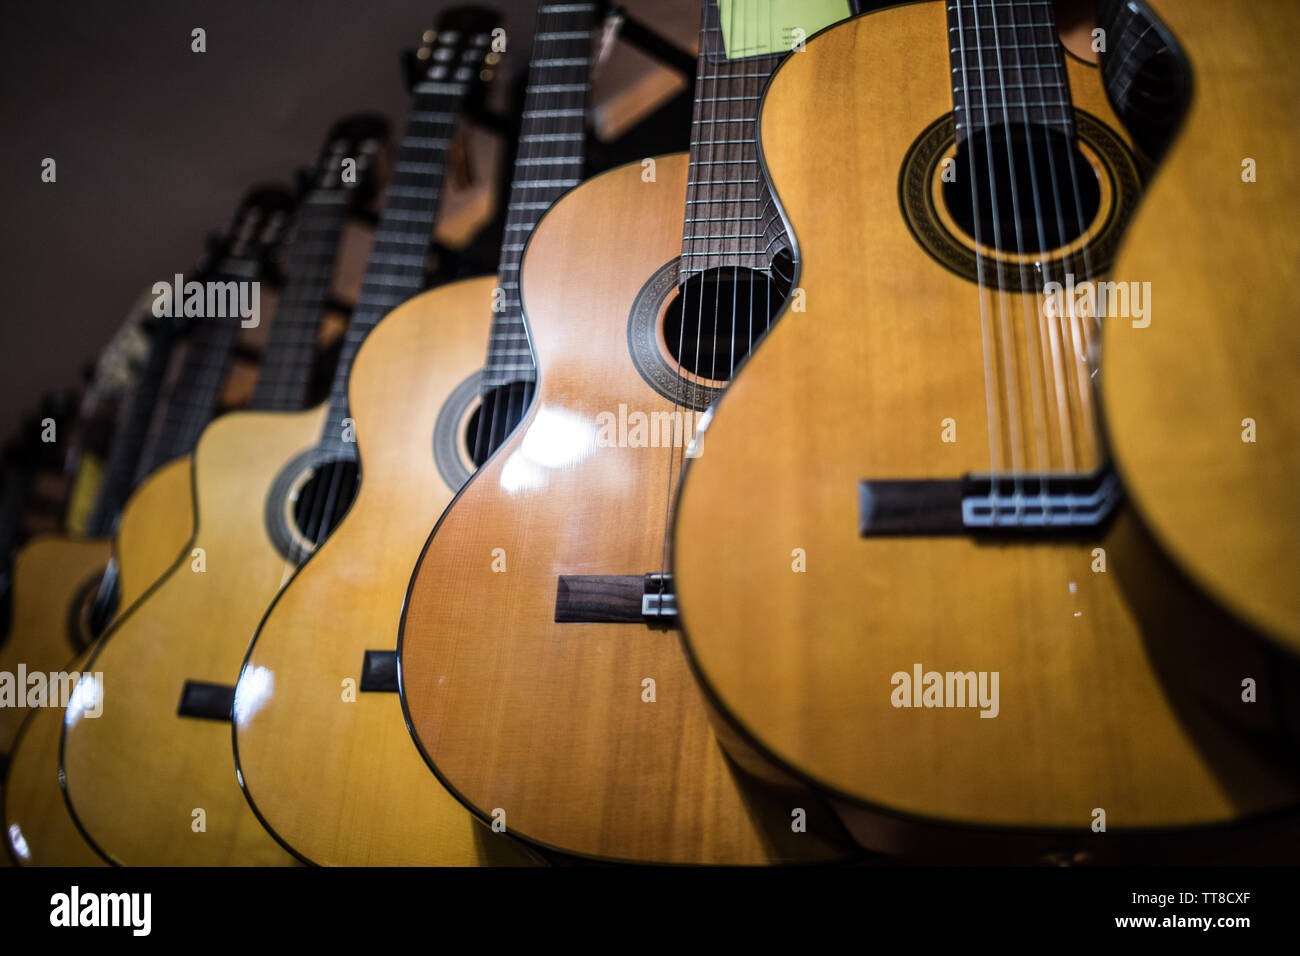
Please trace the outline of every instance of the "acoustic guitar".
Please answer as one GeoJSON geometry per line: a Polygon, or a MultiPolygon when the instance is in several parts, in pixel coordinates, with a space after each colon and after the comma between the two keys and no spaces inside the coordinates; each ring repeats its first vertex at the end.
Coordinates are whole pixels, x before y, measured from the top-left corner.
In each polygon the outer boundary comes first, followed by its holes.
{"type": "MultiPolygon", "coordinates": [[[[1268,647],[1206,598],[1152,538],[1143,504],[1124,498],[1126,443],[1108,444],[1095,388],[1103,327],[1107,360],[1145,335],[1134,323],[1183,328],[1174,287],[1189,261],[1166,253],[1153,224],[1140,235],[1152,272],[1127,269],[1124,279],[1152,281],[1151,293],[1104,287],[1152,160],[1165,149],[1179,109],[1208,110],[1215,119],[1189,120],[1182,135],[1213,125],[1217,155],[1257,155],[1279,130],[1247,89],[1279,90],[1271,59],[1249,56],[1279,50],[1240,4],[1149,4],[1155,15],[1103,22],[1106,71],[1063,53],[1049,1],[912,3],[862,16],[817,35],[772,78],[760,121],[761,149],[800,248],[802,308],[789,310],[719,403],[682,486],[673,541],[673,576],[693,668],[719,713],[737,760],[785,770],[830,795],[858,841],[877,850],[1075,862],[1132,852],[1217,854],[1239,841],[1260,840],[1300,794],[1293,746],[1285,742],[1286,676],[1268,647]]],[[[1273,273],[1241,262],[1240,283],[1274,285],[1273,273]]],[[[1183,181],[1179,203],[1205,193],[1183,181]]],[[[1225,315],[1223,303],[1205,303],[1205,316],[1225,315]]],[[[1255,229],[1251,219],[1214,227],[1255,229]]]]}
{"type": "MultiPolygon", "coordinates": [[[[199,369],[224,368],[234,339],[195,327],[183,315],[153,319],[147,355],[127,401],[121,405],[106,462],[82,537],[46,537],[32,544],[42,573],[34,577],[29,590],[33,614],[28,623],[32,663],[27,666],[78,674],[90,658],[90,645],[114,616],[129,610],[183,553],[193,522],[186,451],[216,403],[219,382],[196,374],[199,369]],[[166,388],[169,367],[182,335],[188,334],[182,375],[172,388],[166,388]]],[[[60,792],[58,756],[64,707],[49,706],[29,712],[15,741],[8,786],[3,803],[7,846],[14,857],[24,864],[89,865],[100,861],[75,826],[60,792]]],[[[225,236],[212,239],[207,260],[187,277],[204,282],[219,267],[264,271],[281,243],[291,196],[279,187],[262,187],[245,197],[225,236]]]]}
{"type": "Polygon", "coordinates": [[[747,47],[733,20],[727,45],[716,2],[704,4],[690,156],[662,156],[600,174],[559,199],[533,231],[521,268],[522,303],[537,368],[532,402],[517,430],[492,429],[491,454],[442,516],[429,539],[408,590],[399,647],[401,691],[411,728],[435,773],[479,816],[533,842],[580,856],[626,861],[748,864],[832,859],[842,851],[822,834],[835,823],[815,797],[766,789],[731,765],[719,748],[671,621],[671,594],[662,571],[670,503],[690,424],[762,331],[789,288],[791,263],[782,223],[767,191],[752,137],[759,95],[780,54],[747,47]],[[653,415],[653,444],[644,422],[653,415]]]}
{"type": "Polygon", "coordinates": [[[521,863],[529,859],[519,843],[482,825],[439,783],[412,744],[396,692],[396,641],[405,587],[430,527],[483,455],[489,432],[503,433],[508,415],[520,416],[525,400],[511,384],[532,368],[519,297],[518,269],[527,237],[548,206],[582,179],[586,107],[596,3],[540,3],[498,276],[461,280],[424,293],[394,311],[365,339],[348,385],[364,479],[352,510],[274,601],[250,646],[235,697],[236,760],[245,792],[265,824],[300,857],[324,865],[399,865],[521,863]]]}
{"type": "Polygon", "coordinates": [[[1300,170],[1292,106],[1300,95],[1300,79],[1284,40],[1300,21],[1295,4],[1270,6],[1268,27],[1252,22],[1259,14],[1248,4],[1175,3],[1151,3],[1183,53],[1198,97],[1132,225],[1129,237],[1113,269],[1117,283],[1149,283],[1155,303],[1149,323],[1120,322],[1108,327],[1103,349],[1102,405],[1113,451],[1130,498],[1170,558],[1210,597],[1294,654],[1300,651],[1300,594],[1295,572],[1300,526],[1300,410],[1277,383],[1293,380],[1300,358],[1300,336],[1289,300],[1300,273],[1291,227],[1300,217],[1300,194],[1291,186],[1300,170]]]}
{"type": "MultiPolygon", "coordinates": [[[[315,329],[329,293],[332,263],[339,245],[345,213],[357,203],[339,204],[334,183],[343,156],[360,155],[368,163],[367,151],[387,134],[382,119],[359,115],[339,122],[329,133],[312,170],[302,173],[301,191],[308,195],[316,188],[320,209],[313,208],[296,223],[294,271],[280,296],[252,398],[253,407],[275,408],[300,403],[313,356],[315,329]]],[[[75,826],[59,793],[58,760],[62,710],[35,712],[25,724],[14,750],[11,791],[5,802],[4,817],[12,854],[28,865],[64,865],[103,860],[90,849],[75,826]]],[[[127,560],[111,563],[109,580],[115,567],[135,568],[133,560],[152,551],[157,557],[156,570],[146,583],[161,577],[181,553],[189,554],[187,544],[192,528],[188,458],[182,458],[143,482],[127,502],[116,525],[115,547],[127,560]],[[187,519],[157,523],[171,508],[187,519]],[[170,471],[184,477],[183,484],[158,479],[170,471]],[[169,548],[163,541],[168,533],[176,538],[169,548]],[[170,499],[159,494],[170,488],[176,492],[170,499]]],[[[154,341],[147,367],[118,426],[100,495],[91,516],[92,525],[115,513],[114,496],[128,492],[135,464],[131,449],[142,445],[155,404],[166,400],[158,391],[171,341],[162,337],[154,341]]],[[[125,613],[141,595],[125,587],[115,605],[125,613]]],[[[200,387],[194,377],[183,379],[176,388],[182,392],[200,387]]],[[[80,672],[89,657],[84,653],[64,670],[80,672]]],[[[207,408],[207,399],[185,396],[186,404],[207,408]]],[[[368,166],[360,167],[361,196],[368,181],[368,166]]],[[[120,580],[134,583],[143,577],[129,572],[120,580]]],[[[144,462],[139,469],[150,473],[152,464],[144,462]]],[[[165,447],[154,454],[169,454],[165,447]]]]}
{"type": "MultiPolygon", "coordinates": [[[[157,319],[145,367],[141,370],[131,401],[124,406],[84,536],[41,535],[28,542],[15,560],[14,625],[0,652],[0,670],[15,672],[20,663],[29,673],[54,671],[96,639],[117,605],[137,599],[180,553],[190,529],[186,468],[165,469],[144,497],[154,505],[126,530],[123,543],[130,560],[110,561],[114,547],[109,539],[131,486],[131,474],[146,477],[187,452],[197,434],[201,409],[212,407],[216,395],[198,375],[184,373],[170,395],[166,414],[152,445],[147,440],[159,390],[163,385],[181,319],[157,319]],[[139,531],[147,542],[136,543],[139,531]]],[[[239,236],[260,230],[277,232],[291,197],[277,187],[258,189],[244,198],[226,234],[214,241],[216,249],[242,241],[239,236]]],[[[185,372],[223,365],[232,342],[214,340],[205,329],[194,329],[187,346],[185,372]]],[[[0,707],[0,752],[7,753],[27,707],[0,707]]],[[[257,255],[265,255],[269,247],[258,246],[257,255]]]]}
{"type": "MultiPolygon", "coordinates": [[[[155,700],[169,665],[201,657],[206,647],[200,634],[185,633],[187,627],[218,626],[220,615],[204,614],[202,600],[182,594],[187,612],[168,618],[168,603],[178,591],[177,582],[202,584],[227,554],[204,538],[199,508],[205,499],[200,470],[185,461],[184,501],[192,517],[183,549],[171,552],[169,564],[142,600],[126,608],[115,620],[86,663],[77,691],[103,710],[95,719],[80,718],[75,700],[65,719],[60,757],[66,795],[75,820],[97,850],[113,862],[132,862],[133,854],[147,855],[152,848],[150,827],[167,832],[165,775],[154,767],[166,763],[165,741],[188,748],[192,759],[203,760],[203,730],[191,731],[196,740],[192,745],[185,734],[211,698],[205,686],[168,691],[165,703],[155,700]],[[154,707],[164,709],[171,722],[161,721],[154,707]]],[[[364,116],[344,120],[331,130],[304,187],[296,214],[286,282],[279,299],[252,398],[250,418],[302,407],[314,358],[316,333],[328,301],[333,265],[347,217],[369,188],[375,157],[385,133],[383,121],[364,116]],[[342,175],[344,159],[355,160],[355,177],[342,175]]],[[[214,410],[229,350],[239,329],[239,318],[207,316],[196,320],[205,351],[187,355],[181,374],[184,401],[171,396],[161,429],[166,449],[193,447],[196,465],[204,465],[214,453],[233,465],[249,457],[249,448],[221,441],[222,432],[202,429],[214,410]]],[[[221,816],[221,804],[207,797],[194,774],[185,781],[194,797],[169,834],[173,843],[184,845],[186,836],[220,859],[239,861],[239,846],[222,843],[240,823],[221,816]],[[204,811],[191,819],[190,808],[204,811]],[[213,825],[203,830],[210,813],[213,825]]],[[[264,234],[245,251],[219,263],[215,271],[230,279],[255,280],[269,252],[264,234]]],[[[127,507],[117,538],[123,554],[134,537],[144,540],[176,530],[162,526],[131,517],[135,504],[127,507]]],[[[289,861],[251,819],[240,832],[253,848],[265,842],[264,861],[289,861]]],[[[238,808],[237,786],[209,760],[207,772],[225,783],[238,808]]],[[[247,493],[247,484],[233,483],[238,492],[247,493]]],[[[203,675],[205,662],[192,665],[203,675]]]]}

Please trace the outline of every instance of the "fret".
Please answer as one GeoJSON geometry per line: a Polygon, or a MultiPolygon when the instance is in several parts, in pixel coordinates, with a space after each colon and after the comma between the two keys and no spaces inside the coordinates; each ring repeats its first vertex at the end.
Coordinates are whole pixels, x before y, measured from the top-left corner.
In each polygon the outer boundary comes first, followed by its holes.
{"type": "Polygon", "coordinates": [[[578,184],[580,180],[576,178],[567,178],[563,179],[537,180],[516,180],[514,184],[516,188],[521,188],[568,189],[578,184]]]}
{"type": "Polygon", "coordinates": [[[585,109],[552,109],[550,110],[538,110],[532,111],[533,118],[547,118],[585,116],[585,109]]]}
{"type": "Polygon", "coordinates": [[[517,277],[528,238],[541,215],[563,193],[581,182],[584,159],[586,101],[590,78],[592,28],[596,20],[596,4],[580,3],[539,6],[514,178],[509,197],[506,231],[498,267],[498,282],[504,296],[501,311],[494,312],[483,381],[485,391],[534,378],[517,277]]]}
{"type": "Polygon", "coordinates": [[[679,282],[707,269],[728,266],[768,269],[765,238],[772,227],[783,237],[784,227],[771,204],[771,193],[759,163],[754,129],[762,93],[782,55],[751,56],[736,60],[727,60],[715,0],[704,3],[700,40],[700,53],[692,120],[692,134],[679,282]]]}
{"type": "Polygon", "coordinates": [[[372,251],[340,352],[330,391],[330,407],[322,433],[321,444],[352,456],[356,447],[343,441],[342,421],[349,417],[347,383],[357,351],[372,328],[383,316],[422,290],[435,219],[446,170],[445,153],[450,143],[455,120],[470,86],[464,83],[421,82],[415,86],[412,104],[374,238],[372,251]]]}
{"type": "Polygon", "coordinates": [[[1056,35],[1050,0],[1027,0],[1017,3],[1000,3],[993,0],[962,0],[947,5],[949,35],[956,40],[950,47],[950,72],[953,82],[954,113],[964,118],[957,123],[958,141],[964,141],[972,126],[977,130],[996,124],[1025,121],[1047,125],[1066,124],[1072,133],[1073,115],[1062,55],[1056,35]]]}

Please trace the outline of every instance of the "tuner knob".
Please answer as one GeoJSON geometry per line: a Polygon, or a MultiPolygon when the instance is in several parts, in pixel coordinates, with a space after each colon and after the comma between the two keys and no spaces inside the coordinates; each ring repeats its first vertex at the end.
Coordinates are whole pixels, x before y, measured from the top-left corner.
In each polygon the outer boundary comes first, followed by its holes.
{"type": "Polygon", "coordinates": [[[431,29],[423,32],[422,39],[425,44],[432,44],[437,37],[436,31],[431,29]]]}

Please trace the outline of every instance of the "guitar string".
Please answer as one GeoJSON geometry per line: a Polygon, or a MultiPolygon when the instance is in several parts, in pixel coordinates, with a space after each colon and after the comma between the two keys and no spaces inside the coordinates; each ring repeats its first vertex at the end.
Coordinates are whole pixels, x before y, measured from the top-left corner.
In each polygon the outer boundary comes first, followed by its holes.
{"type": "MultiPolygon", "coordinates": [[[[1040,357],[1044,367],[1044,398],[1050,404],[1046,382],[1049,351],[1051,356],[1051,375],[1056,394],[1062,467],[1065,472],[1074,471],[1074,443],[1072,421],[1055,319],[1045,314],[1045,285],[1050,279],[1052,268],[1037,172],[1038,168],[1032,136],[1026,136],[1041,260],[1042,285],[1033,295],[1035,317],[1038,323],[1040,357]],[[1050,343],[1044,348],[1042,335],[1045,329],[1050,343]]],[[[1044,523],[1051,521],[1048,501],[1052,468],[1050,461],[1039,465],[1041,475],[1040,496],[1044,523]]],[[[1059,193],[1053,180],[1053,195],[1057,208],[1055,241],[1064,245],[1065,220],[1059,205],[1059,193]]],[[[1035,82],[1040,90],[1046,88],[1039,43],[1033,43],[1035,82]]],[[[1049,3],[1039,3],[1039,12],[1049,26],[1051,43],[1057,42],[1053,11],[1049,3]]],[[[1064,113],[1063,119],[1068,125],[1072,107],[1068,87],[1061,89],[1058,85],[1059,107],[1064,113]]],[[[1024,59],[1019,42],[1014,45],[1017,74],[1024,78],[1024,59]]],[[[1064,81],[1064,70],[1057,51],[1053,50],[1054,57],[1053,72],[1064,81]]],[[[1054,151],[1049,141],[1045,150],[1054,181],[1054,151]]],[[[1012,35],[1019,35],[1015,5],[1011,5],[1012,35]]],[[[1028,131],[1030,125],[1026,97],[1022,101],[1022,114],[1028,131]]],[[[1075,508],[1067,497],[1066,508],[1069,519],[1073,519],[1075,508]]],[[[1051,128],[1045,114],[1050,107],[1044,109],[1044,124],[1051,128]]]]}
{"type": "MultiPolygon", "coordinates": [[[[1001,45],[1001,27],[997,17],[998,3],[990,3],[995,59],[1003,122],[1005,147],[1010,183],[1012,217],[1014,221],[1020,290],[1030,288],[1026,269],[1027,250],[1021,216],[1019,186],[1010,125],[1011,117],[1001,45]]],[[[1046,386],[1038,381],[1038,366],[1029,356],[1033,335],[1027,297],[1022,292],[1015,298],[1019,298],[1025,330],[1026,370],[1028,374],[1035,440],[1035,471],[1044,472],[1050,463],[1046,446],[1047,430],[1040,393],[1046,386]]],[[[1031,158],[1029,165],[1030,178],[1033,185],[1035,212],[1039,210],[1032,155],[1032,139],[1028,117],[1028,87],[1018,72],[1021,110],[1026,122],[1026,142],[1031,158]]],[[[1018,49],[1021,44],[1013,22],[1012,27],[1012,48],[1018,49]]],[[[1039,483],[1040,506],[1046,507],[1045,487],[1039,483]]],[[[1019,389],[1018,376],[1012,376],[1008,387],[1019,389]]],[[[990,165],[990,178],[995,173],[990,165]]]]}
{"type": "Polygon", "coordinates": [[[709,211],[701,218],[689,213],[682,259],[689,277],[681,286],[681,319],[677,337],[679,358],[672,416],[674,440],[670,443],[660,572],[666,576],[669,561],[674,475],[679,483],[687,458],[686,415],[690,415],[692,442],[700,441],[697,429],[703,396],[713,403],[719,348],[726,347],[727,382],[734,378],[737,363],[739,310],[746,307],[748,328],[742,362],[767,330],[772,311],[772,245],[782,240],[783,232],[762,246],[768,226],[746,226],[747,222],[768,223],[780,218],[769,193],[764,195],[762,173],[756,157],[746,157],[746,147],[756,148],[756,113],[759,96],[774,67],[769,54],[747,55],[760,47],[763,37],[758,6],[767,1],[767,22],[770,34],[772,0],[757,0],[741,13],[739,1],[730,5],[729,33],[736,43],[738,60],[729,57],[720,23],[715,28],[710,21],[716,6],[707,0],[702,9],[700,65],[705,71],[697,82],[697,103],[688,180],[723,188],[724,199],[703,200],[709,211]],[[705,282],[710,263],[715,264],[713,333],[707,384],[702,370],[705,282]],[[731,249],[731,334],[724,346],[719,335],[722,316],[720,280],[731,249]],[[691,311],[692,289],[695,299],[696,346],[694,353],[695,371],[687,378],[683,360],[686,355],[685,326],[691,311]],[[764,283],[766,310],[756,334],[753,313],[761,299],[754,291],[756,282],[764,283]],[[761,244],[766,267],[747,261],[747,238],[761,244]],[[696,217],[715,225],[703,238],[695,234],[696,217]],[[729,110],[718,120],[718,102],[738,103],[739,117],[729,110]],[[765,202],[756,216],[745,216],[744,204],[761,201],[765,202]],[[740,96],[721,97],[724,78],[740,96]],[[741,124],[741,130],[719,132],[719,123],[741,124]],[[744,268],[747,298],[741,301],[740,269],[744,268]],[[714,181],[711,170],[724,166],[722,183],[714,181]],[[713,96],[706,87],[709,69],[713,70],[713,96]],[[756,197],[745,196],[745,186],[754,185],[756,197]],[[708,250],[702,253],[692,247],[703,240],[708,250]],[[692,264],[703,257],[703,272],[692,264]],[[681,461],[677,464],[676,447],[682,445],[681,461]],[[739,12],[745,31],[736,29],[739,12]],[[709,103],[709,119],[704,118],[705,103],[709,103]],[[680,421],[683,433],[679,439],[676,432],[680,421]],[[720,206],[720,216],[712,212],[720,206]]]}
{"type": "MultiPolygon", "coordinates": [[[[984,257],[979,251],[984,245],[981,233],[981,213],[978,190],[973,168],[968,176],[971,195],[973,229],[975,233],[977,282],[985,376],[986,414],[988,418],[988,437],[990,449],[990,466],[992,519],[997,522],[997,505],[1001,476],[1001,442],[1000,397],[997,392],[996,379],[994,370],[995,356],[992,349],[992,323],[988,313],[985,291],[987,287],[984,257]]],[[[966,103],[955,105],[969,107],[970,84],[964,20],[961,5],[957,4],[956,14],[962,88],[966,103]]],[[[970,142],[971,116],[968,107],[962,109],[967,131],[968,154],[973,154],[973,146],[970,142]]],[[[958,128],[963,124],[959,117],[955,122],[958,128]]],[[[951,26],[948,31],[951,38],[951,26]]]]}
{"type": "Polygon", "coordinates": [[[515,180],[511,193],[518,201],[518,222],[508,212],[506,242],[512,230],[524,233],[510,269],[513,279],[502,283],[513,292],[501,321],[494,320],[487,370],[502,378],[506,372],[523,377],[484,391],[479,408],[473,458],[479,462],[501,445],[530,406],[535,388],[536,369],[523,316],[521,279],[522,246],[546,210],[539,208],[556,194],[557,183],[580,182],[583,147],[580,142],[575,152],[566,152],[565,124],[551,116],[546,103],[556,103],[556,112],[578,109],[585,115],[586,90],[589,81],[594,4],[583,4],[579,10],[572,3],[555,10],[543,3],[538,8],[529,85],[525,95],[525,120],[520,130],[528,129],[530,137],[517,147],[515,180]],[[580,57],[565,57],[567,41],[580,31],[587,34],[580,57]],[[585,30],[562,30],[565,14],[581,15],[585,30]],[[512,362],[503,358],[503,339],[509,344],[511,336],[517,339],[512,352],[524,356],[512,362]],[[527,171],[530,165],[557,167],[551,172],[540,173],[540,185],[527,171]],[[564,107],[563,95],[581,92],[581,105],[564,107]],[[548,143],[553,143],[558,155],[548,155],[548,143]],[[563,160],[551,165],[542,160],[563,160]],[[576,170],[564,169],[569,165],[578,165],[576,170]],[[518,326],[511,331],[506,321],[518,326]]]}
{"type": "MultiPolygon", "coordinates": [[[[347,387],[353,365],[361,343],[381,317],[392,309],[383,309],[390,297],[380,290],[380,280],[384,275],[382,246],[393,243],[394,236],[402,232],[391,212],[387,223],[383,221],[374,238],[370,264],[363,280],[361,296],[346,333],[331,389],[330,411],[325,426],[327,433],[316,446],[315,460],[307,485],[311,487],[305,522],[298,517],[304,513],[297,500],[286,521],[297,526],[297,534],[291,534],[281,581],[281,587],[334,528],[335,516],[343,494],[348,462],[358,462],[351,482],[359,482],[359,461],[354,443],[343,440],[341,429],[334,441],[335,411],[348,412],[347,387]],[[326,452],[344,452],[326,463],[326,452]]],[[[445,174],[445,157],[430,174],[422,171],[414,157],[425,154],[407,148],[416,124],[430,127],[434,135],[419,138],[449,143],[454,121],[418,119],[419,114],[446,115],[451,111],[428,108],[449,104],[457,93],[416,96],[411,107],[415,115],[409,119],[389,185],[388,209],[401,211],[392,190],[409,178],[413,189],[422,177],[432,176],[433,216],[445,174]]],[[[417,267],[422,279],[424,265],[402,267],[412,274],[417,267]]],[[[394,278],[406,278],[405,271],[394,278]]]]}

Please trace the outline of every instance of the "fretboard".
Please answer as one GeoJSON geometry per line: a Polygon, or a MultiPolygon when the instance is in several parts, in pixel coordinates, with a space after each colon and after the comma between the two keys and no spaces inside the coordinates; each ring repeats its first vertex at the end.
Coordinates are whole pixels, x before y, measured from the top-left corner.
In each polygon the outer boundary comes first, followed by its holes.
{"type": "Polygon", "coordinates": [[[252,409],[274,411],[292,411],[300,409],[305,401],[312,368],[317,331],[329,296],[334,264],[343,227],[347,217],[349,194],[341,190],[320,189],[308,196],[298,208],[298,215],[287,265],[286,283],[279,295],[267,342],[261,357],[257,380],[250,404],[252,409]]]}
{"type": "Polygon", "coordinates": [[[686,211],[679,279],[683,281],[707,269],[731,266],[767,271],[776,252],[788,243],[777,206],[759,164],[756,140],[756,124],[761,98],[769,78],[784,56],[778,53],[727,59],[716,0],[705,0],[703,10],[690,151],[686,211]]]}
{"type": "MultiPolygon", "coordinates": [[[[139,463],[136,480],[142,479],[163,464],[193,451],[203,430],[215,412],[233,348],[243,321],[239,315],[225,317],[203,316],[193,319],[193,328],[188,337],[178,379],[167,401],[161,424],[152,446],[139,463]]],[[[255,263],[245,260],[225,260],[203,279],[209,283],[245,283],[258,280],[261,268],[255,263]]]]}
{"type": "Polygon", "coordinates": [[[483,380],[484,389],[536,379],[520,298],[519,275],[524,248],[537,222],[557,198],[582,181],[585,152],[585,114],[590,79],[591,37],[596,11],[595,2],[542,2],[539,7],[515,169],[498,269],[501,294],[494,313],[483,380]]]}
{"type": "Polygon", "coordinates": [[[92,537],[103,537],[112,533],[118,516],[132,490],[135,476],[159,399],[176,338],[176,320],[163,318],[153,332],[145,367],[139,372],[134,386],[119,410],[104,471],[86,527],[86,533],[92,537]]]}
{"type": "Polygon", "coordinates": [[[430,247],[445,175],[447,151],[453,135],[458,114],[470,86],[470,78],[446,82],[423,81],[415,87],[415,95],[386,194],[361,289],[346,331],[330,391],[330,408],[320,443],[352,456],[356,448],[344,435],[344,421],[349,418],[347,387],[353,361],[366,336],[385,315],[423,290],[430,247]]]}
{"type": "Polygon", "coordinates": [[[1071,98],[1051,0],[947,0],[948,37],[957,141],[964,142],[971,133],[1012,122],[1054,127],[1072,137],[1074,132],[1071,98]]]}

